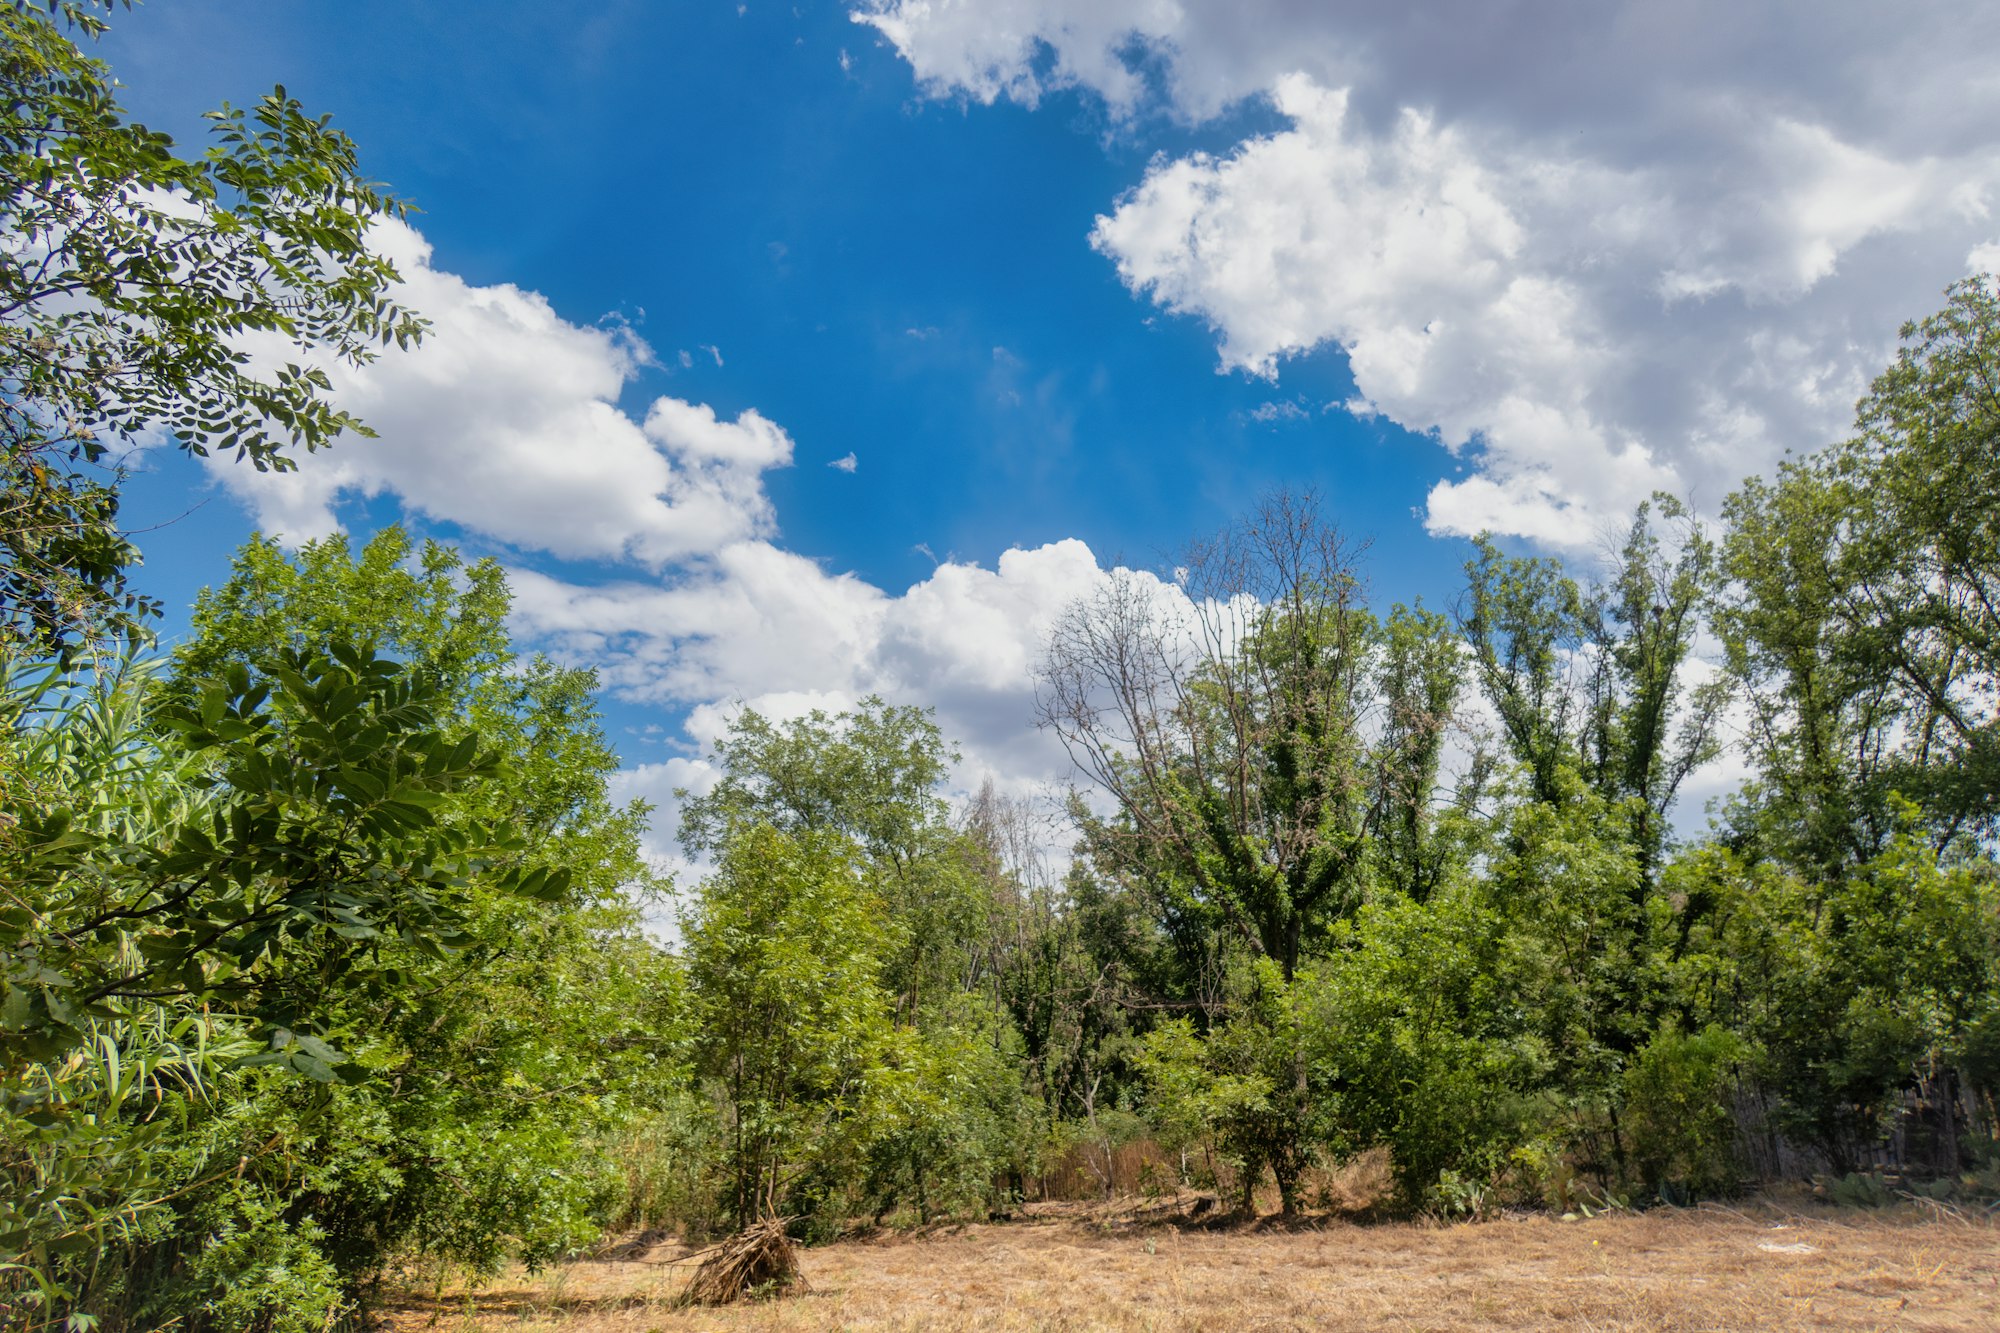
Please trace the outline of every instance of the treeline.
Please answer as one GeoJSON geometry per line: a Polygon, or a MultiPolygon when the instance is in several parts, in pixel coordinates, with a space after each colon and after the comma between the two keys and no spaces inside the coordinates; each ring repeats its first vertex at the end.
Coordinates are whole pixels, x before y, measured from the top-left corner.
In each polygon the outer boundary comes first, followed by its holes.
{"type": "Polygon", "coordinates": [[[715,1235],[775,1214],[812,1240],[853,1225],[989,1215],[1035,1193],[1047,1174],[1140,1140],[1154,1147],[1149,1185],[1214,1189],[1245,1210],[1268,1183],[1287,1212],[1315,1207],[1315,1169],[1386,1150],[1398,1209],[1475,1215],[1504,1201],[1563,1209],[1726,1196],[1786,1174],[1849,1177],[1848,1190],[1999,1191],[2000,881],[1994,870],[1994,420],[1982,384],[2000,351],[2000,308],[1987,285],[1963,285],[1864,402],[1860,435],[1733,496],[1718,537],[1669,499],[1642,508],[1599,583],[1478,542],[1453,614],[1369,607],[1354,559],[1307,502],[1282,497],[1188,558],[1175,583],[1119,573],[1059,618],[1037,681],[1043,720],[1078,760],[1073,857],[1060,877],[1044,870],[1040,815],[989,790],[956,807],[943,795],[955,755],[924,710],[877,701],[782,723],[743,711],[715,748],[716,785],[684,800],[679,841],[712,871],[680,890],[671,948],[638,929],[639,904],[660,892],[638,850],[644,809],[611,805],[591,675],[513,654],[500,570],[388,530],[357,552],[339,537],[290,554],[253,540],[174,654],[72,663],[22,647],[7,658],[4,1055],[5,1301],[27,1326],[320,1329],[401,1260],[489,1271],[509,1256],[544,1263],[639,1225],[715,1235]],[[1751,772],[1698,840],[1674,834],[1677,791],[1730,738],[1751,772]]]}
{"type": "Polygon", "coordinates": [[[1077,761],[1062,872],[1045,868],[1042,813],[993,793],[948,801],[953,749],[923,709],[880,701],[785,722],[742,712],[716,746],[717,784],[684,800],[679,841],[707,873],[668,892],[639,851],[646,810],[613,803],[592,674],[514,652],[501,571],[388,529],[366,545],[249,543],[173,653],[150,655],[108,449],[148,430],[273,468],[351,428],[311,370],[259,378],[230,340],[257,330],[348,360],[423,331],[360,242],[369,220],[399,207],[356,175],[350,144],[281,95],[220,121],[216,152],[193,160],[118,115],[107,76],[66,35],[92,8],[4,6],[0,394],[0,1324],[35,1329],[325,1330],[352,1315],[387,1268],[550,1263],[635,1226],[713,1235],[774,1214],[811,1240],[852,1225],[992,1214],[1125,1143],[1154,1144],[1150,1181],[1312,1209],[1317,1168],[1386,1153],[1399,1209],[1474,1215],[1496,1204],[1678,1203],[1815,1172],[1878,1191],[2000,1191],[2000,302],[1991,279],[1957,285],[1863,400],[1853,439],[1744,485],[1712,528],[1666,497],[1643,508],[1593,578],[1480,541],[1449,609],[1371,606],[1360,561],[1304,499],[1281,497],[1189,556],[1171,582],[1120,572],[1059,618],[1036,681],[1042,722],[1077,761]],[[1748,774],[1699,839],[1677,803],[1690,776],[1726,749],[1748,774]],[[679,929],[667,946],[639,927],[669,902],[679,929]]]}
{"type": "Polygon", "coordinates": [[[1029,813],[987,792],[955,814],[935,797],[948,753],[920,713],[879,704],[781,726],[747,713],[718,749],[721,785],[686,805],[683,845],[719,864],[686,908],[689,1101],[658,1124],[680,1173],[635,1203],[649,1218],[699,1226],[777,1213],[827,1231],[858,1215],[923,1217],[1002,1207],[1074,1148],[1146,1137],[1167,1150],[1162,1183],[1224,1188],[1242,1209],[1268,1181],[1287,1212],[1312,1207],[1313,1168],[1386,1149],[1402,1208],[1474,1214],[1503,1201],[1571,1207],[1731,1194],[1781,1176],[1830,1173],[1856,1198],[1887,1187],[2000,1190],[2000,882],[1995,873],[2000,477],[2000,303],[1981,281],[1958,286],[1862,402],[1856,438],[1743,488],[1714,530],[1666,496],[1642,507],[1594,582],[1478,541],[1452,613],[1369,606],[1358,562],[1307,501],[1283,497],[1187,557],[1172,582],[1119,572],[1057,621],[1037,681],[1042,721],[1077,761],[1074,859],[1058,883],[1036,873],[1029,813]],[[1699,839],[1676,835],[1675,802],[1690,776],[1728,750],[1747,772],[1699,839]]]}

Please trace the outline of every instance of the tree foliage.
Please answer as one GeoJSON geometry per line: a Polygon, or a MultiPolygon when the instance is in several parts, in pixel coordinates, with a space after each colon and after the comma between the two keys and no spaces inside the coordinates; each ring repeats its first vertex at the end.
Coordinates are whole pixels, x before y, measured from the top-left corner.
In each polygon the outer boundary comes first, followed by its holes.
{"type": "Polygon", "coordinates": [[[858,1151],[866,1127],[858,1114],[887,1024],[888,997],[878,981],[888,928],[879,902],[865,888],[847,843],[826,832],[788,835],[768,826],[748,826],[731,839],[718,874],[708,881],[688,933],[688,962],[697,1071],[714,1080],[725,1109],[729,1208],[738,1227],[772,1216],[816,1167],[822,1175],[858,1151]]]}
{"type": "Polygon", "coordinates": [[[396,1248],[487,1268],[511,1251],[535,1260],[586,1244],[615,1198],[599,1138],[671,1083],[679,1046],[657,1007],[676,991],[671,966],[638,934],[626,891],[646,882],[635,844],[643,810],[612,808],[603,787],[614,760],[595,725],[587,675],[516,662],[501,627],[508,599],[497,573],[433,547],[419,572],[403,567],[408,541],[390,530],[354,562],[340,541],[307,548],[294,563],[263,542],[245,548],[236,580],[209,596],[171,682],[136,668],[103,680],[54,667],[27,671],[15,689],[9,760],[25,797],[9,833],[4,1056],[18,1117],[7,1124],[8,1169],[38,1184],[14,1219],[33,1258],[24,1306],[248,1328],[271,1313],[240,1295],[256,1272],[323,1274],[287,1299],[327,1314],[396,1248]],[[378,613],[372,643],[350,644],[342,623],[378,613]]]}
{"type": "Polygon", "coordinates": [[[1208,922],[1292,976],[1312,938],[1365,902],[1377,875],[1400,872],[1418,893],[1431,881],[1432,791],[1461,678],[1440,617],[1399,607],[1385,623],[1367,611],[1349,547],[1320,518],[1311,498],[1279,496],[1250,521],[1191,553],[1176,592],[1129,574],[1113,574],[1100,591],[1071,608],[1053,632],[1040,680],[1041,721],[1063,741],[1085,776],[1115,802],[1117,818],[1097,821],[1078,805],[1095,860],[1141,879],[1169,911],[1208,922]]]}
{"type": "Polygon", "coordinates": [[[352,142],[278,88],[249,109],[226,106],[210,114],[211,147],[197,156],[180,156],[170,138],[124,118],[106,67],[82,54],[63,28],[102,28],[86,6],[24,3],[0,7],[0,223],[9,243],[0,248],[0,547],[0,634],[10,641],[66,654],[97,633],[134,633],[153,607],[124,579],[138,552],[117,526],[119,467],[124,453],[161,437],[196,455],[227,450],[261,470],[290,468],[292,451],[318,449],[343,432],[367,429],[332,401],[327,364],[364,364],[382,346],[420,337],[423,322],[394,300],[395,269],[367,247],[368,228],[407,207],[360,174],[352,142]]]}
{"type": "Polygon", "coordinates": [[[1915,802],[1940,849],[1959,837],[1991,844],[2000,809],[2000,487],[2000,301],[1989,278],[1954,285],[1945,310],[1902,329],[1903,348],[1858,407],[1855,437],[1818,455],[1790,463],[1771,481],[1751,481],[1729,501],[1728,565],[1739,589],[1722,621],[1737,668],[1752,688],[1765,834],[1777,852],[1827,873],[1880,852],[1897,831],[1892,792],[1915,802]]]}
{"type": "Polygon", "coordinates": [[[1533,800],[1558,800],[1564,768],[1577,772],[1603,798],[1629,803],[1634,847],[1649,878],[1659,867],[1669,830],[1668,814],[1687,776],[1718,752],[1716,722],[1730,686],[1724,677],[1698,683],[1690,679],[1690,657],[1717,589],[1719,552],[1694,517],[1673,497],[1659,496],[1641,506],[1603,584],[1586,588],[1548,558],[1507,558],[1484,536],[1467,568],[1468,590],[1458,623],[1509,750],[1530,775],[1533,800]],[[1674,528],[1666,541],[1655,528],[1654,511],[1674,528]]]}

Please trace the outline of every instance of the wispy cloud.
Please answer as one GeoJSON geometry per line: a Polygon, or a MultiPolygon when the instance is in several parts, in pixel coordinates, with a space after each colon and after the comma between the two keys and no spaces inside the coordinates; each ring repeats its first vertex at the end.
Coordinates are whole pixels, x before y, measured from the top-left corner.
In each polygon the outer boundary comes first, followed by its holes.
{"type": "Polygon", "coordinates": [[[1251,420],[1264,424],[1288,423],[1306,420],[1312,415],[1296,401],[1267,401],[1245,413],[1251,420]]]}

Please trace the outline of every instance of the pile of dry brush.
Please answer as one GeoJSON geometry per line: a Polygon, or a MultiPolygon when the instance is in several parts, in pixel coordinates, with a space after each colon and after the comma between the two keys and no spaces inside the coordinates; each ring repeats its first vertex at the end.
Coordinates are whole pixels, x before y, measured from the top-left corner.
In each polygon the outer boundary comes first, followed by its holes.
{"type": "Polygon", "coordinates": [[[797,1288],[810,1289],[800,1271],[795,1247],[786,1231],[786,1219],[771,1219],[755,1224],[715,1246],[702,1259],[681,1298],[688,1305],[724,1305],[751,1293],[776,1294],[797,1288]]]}

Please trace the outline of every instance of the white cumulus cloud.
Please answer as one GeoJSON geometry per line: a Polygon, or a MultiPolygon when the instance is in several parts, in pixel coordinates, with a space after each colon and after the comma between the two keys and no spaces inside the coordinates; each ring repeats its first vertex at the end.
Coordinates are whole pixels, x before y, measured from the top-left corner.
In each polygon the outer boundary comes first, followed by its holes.
{"type": "Polygon", "coordinates": [[[1677,489],[1710,508],[1747,473],[1837,436],[1904,319],[1935,308],[1945,283],[1992,260],[1992,195],[2000,186],[2000,86],[1989,57],[2000,45],[2000,10],[1966,1],[1909,8],[1836,1],[1808,7],[1579,1],[1527,8],[1460,0],[1340,6],[1289,0],[867,0],[854,15],[894,44],[929,93],[1031,104],[1064,87],[1092,92],[1135,131],[1155,112],[1198,124],[1252,98],[1266,99],[1284,124],[1222,153],[1159,157],[1099,221],[1089,238],[1135,293],[1213,327],[1222,369],[1275,378],[1288,358],[1331,345],[1346,353],[1359,392],[1354,404],[1463,452],[1474,471],[1432,490],[1428,523],[1442,533],[1494,528],[1558,546],[1588,545],[1603,525],[1655,488],[1677,489]]]}
{"type": "Polygon", "coordinates": [[[585,588],[526,568],[510,570],[518,629],[567,656],[597,664],[607,685],[626,698],[693,710],[688,731],[699,745],[714,739],[729,706],[740,703],[777,716],[795,716],[815,707],[836,711],[874,693],[896,702],[935,707],[944,733],[964,743],[967,763],[960,777],[970,787],[990,776],[1016,792],[1066,776],[1061,752],[1034,727],[1035,662],[1052,619],[1105,576],[1086,544],[1069,540],[1003,554],[992,569],[949,561],[900,594],[885,591],[852,575],[829,573],[814,562],[762,541],[735,542],[665,582],[631,580],[585,588]]]}
{"type": "Polygon", "coordinates": [[[244,502],[265,529],[296,543],[338,530],[337,505],[344,499],[394,493],[412,510],[512,545],[569,558],[632,560],[654,568],[776,529],[761,474],[791,462],[793,443],[783,430],[753,410],[723,421],[708,407],[662,396],[638,421],[619,407],[619,394],[652,357],[645,344],[624,326],[586,327],[563,320],[542,295],[507,284],[479,287],[432,265],[430,245],[412,227],[391,220],[378,225],[372,242],[397,263],[404,280],[400,297],[432,322],[422,345],[406,352],[391,349],[366,368],[329,367],[338,400],[377,431],[377,438],[344,437],[330,450],[300,457],[293,473],[259,473],[222,458],[212,473],[244,502]]]}

